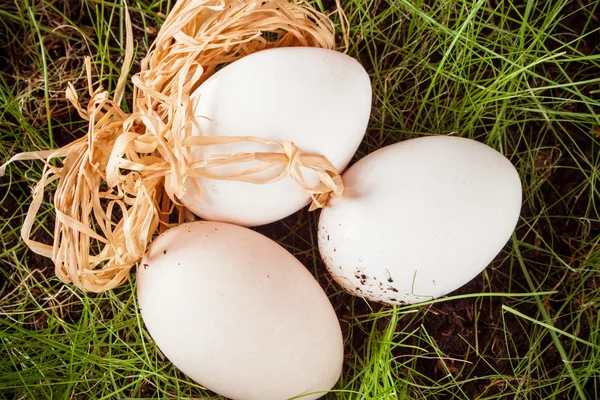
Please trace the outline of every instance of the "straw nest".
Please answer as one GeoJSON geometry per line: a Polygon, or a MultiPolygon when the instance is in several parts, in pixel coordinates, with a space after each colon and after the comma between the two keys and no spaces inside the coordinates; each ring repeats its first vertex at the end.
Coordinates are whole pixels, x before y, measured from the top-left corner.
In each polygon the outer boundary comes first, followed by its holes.
{"type": "MultiPolygon", "coordinates": [[[[125,13],[127,40],[123,68],[113,97],[92,79],[92,62],[86,58],[88,88],[91,99],[85,107],[81,105],[73,86],[69,85],[66,95],[82,117],[89,122],[87,135],[60,149],[18,154],[0,168],[0,175],[12,161],[38,159],[45,163],[42,177],[34,189],[32,202],[22,228],[22,238],[33,251],[54,260],[56,275],[62,280],[86,291],[101,292],[123,284],[127,279],[133,266],[141,259],[154,234],[169,227],[168,219],[183,194],[185,179],[201,177],[267,183],[257,178],[257,172],[282,164],[286,166],[276,179],[290,177],[313,199],[311,210],[323,206],[331,194],[341,194],[344,186],[337,172],[324,156],[304,153],[292,143],[275,143],[281,151],[272,152],[221,154],[198,160],[188,158],[189,147],[249,141],[270,145],[275,144],[255,137],[216,137],[192,136],[190,122],[193,118],[190,96],[218,67],[254,52],[273,47],[306,46],[336,49],[333,21],[303,1],[269,0],[180,0],[167,17],[141,66],[141,70],[132,77],[133,95],[132,113],[128,114],[121,107],[129,69],[134,57],[132,27],[128,12],[125,13]],[[53,200],[56,214],[53,246],[29,238],[46,189],[54,182],[56,187],[53,200]],[[260,165],[232,176],[215,175],[210,169],[224,164],[258,161],[260,165]],[[306,168],[316,172],[320,178],[318,186],[308,187],[302,174],[306,168]],[[54,166],[56,158],[61,166],[54,166]]],[[[180,209],[180,223],[186,213],[180,209]]],[[[344,16],[340,13],[343,28],[344,16]]]]}

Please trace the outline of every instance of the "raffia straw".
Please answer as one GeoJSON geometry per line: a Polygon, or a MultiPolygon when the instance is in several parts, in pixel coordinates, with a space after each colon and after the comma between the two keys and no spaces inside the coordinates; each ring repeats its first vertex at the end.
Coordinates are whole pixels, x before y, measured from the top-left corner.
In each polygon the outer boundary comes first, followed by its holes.
{"type": "MultiPolygon", "coordinates": [[[[276,143],[254,137],[215,137],[191,136],[192,109],[189,95],[221,65],[266,48],[293,46],[309,46],[335,49],[334,26],[330,19],[302,1],[268,0],[180,0],[166,19],[147,56],[143,59],[140,72],[133,76],[133,113],[127,114],[120,107],[126,85],[127,71],[133,59],[133,37],[129,13],[125,12],[127,41],[123,68],[112,100],[101,86],[94,88],[91,61],[86,59],[88,87],[91,99],[85,108],[80,103],[74,88],[70,83],[66,95],[82,117],[89,121],[87,135],[60,149],[18,154],[0,168],[0,176],[10,162],[37,159],[45,163],[42,175],[33,192],[33,198],[22,228],[21,237],[33,251],[54,260],[56,275],[63,281],[86,291],[100,292],[119,286],[127,280],[131,269],[142,257],[149,242],[160,226],[167,227],[168,215],[184,192],[185,179],[199,177],[250,182],[264,184],[290,176],[313,200],[311,209],[322,207],[331,194],[341,194],[343,186],[340,176],[325,157],[304,153],[292,143],[276,143]],[[56,214],[53,246],[30,239],[46,188],[56,181],[57,185],[53,200],[56,214]],[[279,151],[217,155],[198,160],[188,158],[189,147],[237,143],[249,142],[279,146],[279,151]],[[216,175],[208,170],[219,166],[258,160],[262,165],[233,175],[216,175]],[[282,173],[270,180],[259,179],[256,174],[277,165],[286,165],[282,173]],[[321,183],[311,188],[304,179],[302,169],[316,171],[321,183]],[[53,159],[62,159],[62,167],[52,166],[53,159]],[[171,176],[169,187],[164,186],[166,176],[171,176]],[[276,35],[273,39],[265,37],[266,31],[276,35]]],[[[342,28],[346,21],[341,12],[342,28]]]]}

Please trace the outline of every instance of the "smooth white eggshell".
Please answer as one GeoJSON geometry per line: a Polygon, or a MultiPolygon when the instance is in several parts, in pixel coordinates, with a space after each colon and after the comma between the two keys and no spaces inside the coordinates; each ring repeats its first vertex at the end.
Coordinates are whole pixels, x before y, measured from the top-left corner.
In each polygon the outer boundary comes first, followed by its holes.
{"type": "MultiPolygon", "coordinates": [[[[180,225],[167,231],[154,240],[141,263],[137,279],[138,301],[143,320],[150,334],[166,357],[185,374],[211,390],[233,399],[280,400],[307,393],[330,390],[340,375],[343,358],[343,346],[340,326],[329,300],[314,278],[301,263],[277,243],[247,228],[216,222],[195,222],[180,225]]],[[[302,399],[316,399],[323,394],[314,394],[302,399]]]]}
{"type": "Polygon", "coordinates": [[[519,218],[521,203],[521,183],[517,172],[508,159],[490,147],[473,140],[457,137],[435,136],[409,140],[385,147],[361,159],[344,173],[345,192],[341,198],[333,198],[320,216],[318,244],[323,260],[338,283],[351,293],[371,300],[392,304],[416,303],[439,297],[459,288],[480,273],[502,249],[511,235],[519,218]]]}
{"type": "MultiPolygon", "coordinates": [[[[324,155],[341,172],[351,160],[365,133],[371,109],[371,89],[370,80],[365,70],[355,59],[336,51],[316,48],[294,47],[264,50],[247,56],[225,67],[200,86],[192,95],[194,107],[193,135],[218,136],[253,136],[281,143],[293,142],[305,152],[324,155]]],[[[244,226],[255,226],[265,224],[284,218],[308,204],[310,199],[289,177],[277,182],[263,185],[251,183],[206,179],[197,179],[202,191],[199,196],[191,180],[186,181],[187,194],[180,200],[195,214],[205,219],[222,221],[244,226]]],[[[208,155],[263,151],[280,151],[276,146],[241,143],[193,148],[192,159],[198,159],[208,155]]],[[[220,175],[237,172],[255,164],[246,164],[212,168],[210,172],[220,175]]],[[[261,176],[275,177],[285,166],[277,166],[261,176]]],[[[319,183],[314,174],[307,170],[307,181],[312,184],[319,183]]]]}

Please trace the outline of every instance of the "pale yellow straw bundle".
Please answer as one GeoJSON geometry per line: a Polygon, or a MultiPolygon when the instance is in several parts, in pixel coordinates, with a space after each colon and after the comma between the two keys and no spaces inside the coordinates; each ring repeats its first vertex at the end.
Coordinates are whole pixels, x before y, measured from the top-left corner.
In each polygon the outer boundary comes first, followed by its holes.
{"type": "Polygon", "coordinates": [[[188,160],[187,147],[249,141],[271,145],[275,143],[252,137],[208,137],[191,135],[192,109],[189,95],[220,66],[262,49],[289,46],[307,46],[335,49],[334,25],[330,19],[302,1],[270,0],[180,0],[167,17],[138,74],[133,76],[133,114],[127,114],[120,107],[126,83],[128,67],[133,59],[133,35],[128,13],[126,13],[127,40],[124,66],[112,100],[100,85],[94,90],[91,61],[86,59],[90,100],[86,107],[81,107],[72,84],[67,90],[66,96],[89,123],[87,135],[60,149],[18,154],[0,168],[1,175],[9,162],[40,158],[45,164],[42,177],[34,189],[33,198],[22,228],[22,238],[33,251],[54,260],[56,274],[61,280],[88,291],[99,292],[113,288],[127,281],[131,269],[142,257],[153,235],[162,227],[168,227],[168,217],[183,194],[183,183],[192,176],[265,183],[255,178],[256,172],[283,164],[287,166],[277,179],[289,176],[313,199],[312,209],[323,206],[332,192],[340,195],[344,187],[338,173],[325,157],[303,153],[292,143],[276,143],[282,151],[220,155],[199,160],[188,160]],[[53,246],[30,240],[31,233],[46,187],[57,180],[54,202],[56,216],[53,246]],[[232,176],[216,176],[208,171],[211,167],[258,160],[264,165],[232,176]],[[309,188],[302,175],[303,167],[318,173],[321,183],[309,188]],[[61,167],[51,165],[50,160],[63,158],[61,167]],[[166,175],[171,177],[167,188],[164,184],[166,175]]]}

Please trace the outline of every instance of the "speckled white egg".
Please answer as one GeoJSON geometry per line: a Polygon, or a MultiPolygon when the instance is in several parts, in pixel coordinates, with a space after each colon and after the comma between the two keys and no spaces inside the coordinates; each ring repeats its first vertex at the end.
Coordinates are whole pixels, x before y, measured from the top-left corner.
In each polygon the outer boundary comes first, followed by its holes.
{"type": "Polygon", "coordinates": [[[137,291],[140,310],[147,329],[158,346],[170,361],[188,376],[209,389],[232,399],[280,400],[308,393],[319,392],[302,398],[314,400],[333,387],[340,375],[343,358],[343,345],[340,327],[334,311],[327,297],[315,279],[297,259],[274,241],[246,228],[219,222],[196,222],[179,225],[167,231],[154,240],[140,264],[137,280],[137,291]]]}
{"type": "Polygon", "coordinates": [[[467,283],[484,269],[502,249],[514,230],[519,217],[521,205],[521,183],[517,172],[509,160],[492,148],[473,140],[457,137],[435,136],[408,140],[378,150],[360,160],[343,175],[345,191],[342,197],[332,199],[320,215],[318,243],[322,258],[336,281],[350,293],[370,300],[391,304],[404,304],[421,302],[445,295],[467,283]]]}
{"type": "MultiPolygon", "coordinates": [[[[371,109],[371,89],[370,80],[364,68],[354,59],[342,53],[321,48],[293,47],[264,50],[247,56],[225,67],[200,86],[192,95],[194,107],[193,134],[208,136],[252,136],[280,143],[293,142],[305,152],[324,155],[341,172],[353,157],[365,133],[371,109]]],[[[193,213],[205,219],[234,223],[243,226],[256,226],[282,219],[307,205],[310,199],[289,177],[273,183],[264,184],[208,179],[197,179],[202,192],[197,192],[191,178],[185,183],[186,193],[181,200],[193,213]]],[[[277,146],[252,143],[239,143],[193,148],[192,159],[199,159],[208,155],[247,152],[279,151],[277,146]]],[[[210,168],[215,175],[228,175],[258,165],[256,162],[210,168]]],[[[269,178],[277,176],[285,167],[280,165],[258,175],[269,178]]],[[[319,183],[315,173],[305,170],[308,184],[319,183]]]]}

